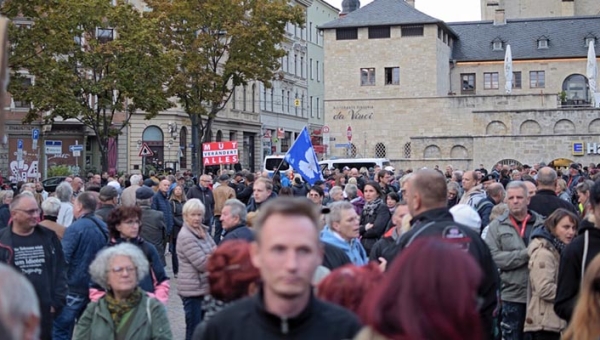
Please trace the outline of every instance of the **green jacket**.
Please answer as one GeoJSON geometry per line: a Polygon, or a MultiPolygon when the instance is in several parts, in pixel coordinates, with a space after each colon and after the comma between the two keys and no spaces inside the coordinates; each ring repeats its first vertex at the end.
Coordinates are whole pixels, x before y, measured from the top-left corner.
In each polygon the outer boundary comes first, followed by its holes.
{"type": "MultiPolygon", "coordinates": [[[[126,339],[131,340],[172,340],[172,335],[166,310],[163,304],[155,299],[143,294],[142,298],[138,306],[132,312],[133,321],[132,319],[126,339]]],[[[110,340],[115,339],[115,326],[109,313],[105,299],[103,298],[96,302],[89,303],[82,316],[77,324],[73,340],[110,340]]]]}
{"type": "MultiPolygon", "coordinates": [[[[528,267],[529,257],[527,250],[527,246],[511,222],[507,211],[495,220],[491,222],[485,240],[489,248],[495,263],[500,271],[501,287],[501,300],[510,302],[521,303],[527,303],[527,288],[529,277],[529,271],[528,267]]],[[[543,225],[544,221],[542,216],[532,211],[528,211],[532,216],[527,228],[531,228],[528,234],[529,235],[537,228],[543,225]],[[531,222],[534,226],[529,226],[531,222]]]]}

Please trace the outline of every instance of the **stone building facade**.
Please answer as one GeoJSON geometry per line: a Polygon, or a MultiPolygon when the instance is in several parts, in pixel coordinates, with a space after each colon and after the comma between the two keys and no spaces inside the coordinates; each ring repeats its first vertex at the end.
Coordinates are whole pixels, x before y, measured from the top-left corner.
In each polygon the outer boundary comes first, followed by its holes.
{"type": "Polygon", "coordinates": [[[448,24],[418,11],[406,2],[391,0],[378,0],[339,19],[321,26],[325,40],[325,123],[330,126],[334,156],[385,157],[398,167],[443,166],[450,164],[463,169],[477,167],[481,164],[488,168],[498,162],[523,163],[553,162],[557,165],[574,161],[582,163],[600,163],[600,154],[588,151],[588,143],[600,143],[600,110],[593,108],[586,75],[587,43],[600,39],[600,17],[558,18],[527,20],[506,20],[500,11],[496,21],[448,24]],[[504,59],[508,44],[512,47],[514,81],[510,95],[505,92],[504,59]],[[347,146],[348,131],[352,131],[351,146],[347,146]]]}
{"type": "Polygon", "coordinates": [[[570,17],[577,16],[600,15],[600,3],[596,0],[480,0],[481,4],[481,14],[482,20],[493,20],[495,15],[495,11],[499,9],[505,9],[507,18],[511,19],[526,18],[570,17]]]}

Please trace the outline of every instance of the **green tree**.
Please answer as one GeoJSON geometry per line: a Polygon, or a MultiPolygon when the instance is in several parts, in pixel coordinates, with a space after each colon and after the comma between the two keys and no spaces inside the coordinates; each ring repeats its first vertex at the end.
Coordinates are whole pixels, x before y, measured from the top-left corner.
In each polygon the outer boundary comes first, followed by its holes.
{"type": "Polygon", "coordinates": [[[280,65],[279,60],[286,54],[280,45],[285,40],[285,28],[288,23],[304,25],[305,10],[298,6],[291,6],[286,0],[222,0],[216,1],[194,0],[147,0],[148,5],[153,9],[151,16],[159,22],[162,29],[160,35],[166,48],[174,53],[177,59],[177,71],[168,83],[169,94],[178,99],[179,104],[192,120],[192,141],[196,148],[192,155],[193,172],[201,171],[202,167],[200,142],[210,141],[209,131],[216,116],[226,105],[236,87],[246,85],[252,81],[259,81],[269,87],[280,65]]]}
{"type": "Polygon", "coordinates": [[[108,169],[108,139],[117,137],[128,124],[132,114],[144,113],[147,120],[174,105],[169,100],[164,86],[174,70],[175,60],[164,48],[157,35],[156,20],[144,16],[122,0],[118,0],[114,6],[110,0],[55,0],[51,1],[29,0],[7,0],[2,7],[3,14],[9,17],[25,16],[32,24],[25,27],[12,25],[8,34],[12,44],[9,66],[12,71],[12,79],[9,90],[17,100],[31,102],[32,106],[24,122],[42,122],[47,125],[58,119],[75,119],[93,131],[99,141],[103,171],[108,169]],[[26,70],[33,79],[31,86],[24,84],[22,70],[26,70]]]}

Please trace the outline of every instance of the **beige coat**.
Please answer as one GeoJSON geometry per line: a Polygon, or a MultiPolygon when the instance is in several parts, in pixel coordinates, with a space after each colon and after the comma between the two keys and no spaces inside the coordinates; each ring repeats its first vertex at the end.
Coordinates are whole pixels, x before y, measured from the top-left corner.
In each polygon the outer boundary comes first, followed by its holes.
{"type": "Polygon", "coordinates": [[[39,225],[40,225],[54,231],[58,238],[58,239],[62,241],[66,229],[64,226],[57,223],[53,221],[48,220],[44,220],[39,223],[39,225]]]}
{"type": "Polygon", "coordinates": [[[200,236],[194,231],[184,222],[183,226],[177,237],[177,254],[179,262],[179,269],[177,281],[177,287],[179,295],[186,297],[197,297],[209,294],[209,289],[207,265],[209,257],[215,249],[216,245],[213,239],[208,232],[208,227],[203,225],[204,231],[204,235],[200,236]]]}
{"type": "Polygon", "coordinates": [[[376,332],[371,328],[367,326],[362,328],[360,332],[354,337],[354,340],[387,340],[387,338],[381,335],[376,332]]]}
{"type": "Polygon", "coordinates": [[[534,238],[530,243],[528,247],[528,251],[530,259],[528,264],[530,273],[529,277],[528,294],[529,298],[527,308],[526,319],[524,329],[526,331],[542,331],[561,332],[566,326],[566,322],[559,318],[554,311],[554,302],[557,286],[557,282],[560,259],[560,255],[556,249],[549,240],[542,238],[534,238]]]}

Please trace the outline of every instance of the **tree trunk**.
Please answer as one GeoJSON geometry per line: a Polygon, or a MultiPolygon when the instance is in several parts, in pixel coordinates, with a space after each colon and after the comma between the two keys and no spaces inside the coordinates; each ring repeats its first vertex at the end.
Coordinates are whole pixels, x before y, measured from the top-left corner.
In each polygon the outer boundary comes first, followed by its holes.
{"type": "Polygon", "coordinates": [[[191,141],[193,146],[192,153],[192,174],[197,175],[200,169],[199,164],[199,155],[201,155],[201,150],[198,133],[199,128],[198,123],[198,115],[191,115],[191,141]]]}
{"type": "Polygon", "coordinates": [[[107,172],[109,164],[108,159],[108,139],[102,139],[98,138],[99,148],[101,156],[101,173],[103,172],[107,172]]]}

